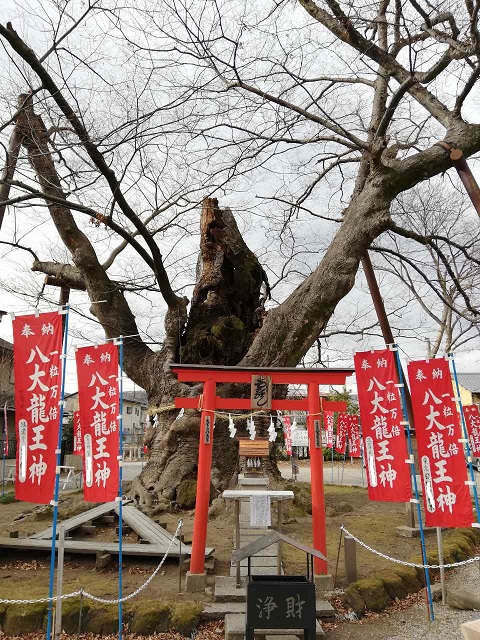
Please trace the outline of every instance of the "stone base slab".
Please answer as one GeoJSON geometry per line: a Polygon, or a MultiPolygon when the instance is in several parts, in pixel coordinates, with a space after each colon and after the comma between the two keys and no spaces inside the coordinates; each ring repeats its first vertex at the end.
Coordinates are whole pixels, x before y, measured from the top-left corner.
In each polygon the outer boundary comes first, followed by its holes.
{"type": "Polygon", "coordinates": [[[333,576],[330,574],[321,574],[319,575],[315,575],[314,578],[315,585],[317,592],[331,591],[333,588],[333,576]]]}
{"type": "Polygon", "coordinates": [[[206,573],[200,574],[193,574],[188,570],[186,574],[185,587],[185,591],[189,593],[203,592],[207,586],[207,577],[206,573]]]}

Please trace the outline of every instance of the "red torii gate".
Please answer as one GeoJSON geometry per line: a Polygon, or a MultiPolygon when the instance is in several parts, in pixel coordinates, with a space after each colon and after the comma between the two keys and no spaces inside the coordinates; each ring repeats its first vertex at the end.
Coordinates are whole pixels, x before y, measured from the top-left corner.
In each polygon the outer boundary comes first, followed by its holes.
{"type": "MultiPolygon", "coordinates": [[[[346,411],[346,403],[339,401],[328,401],[320,397],[319,385],[344,385],[348,376],[355,370],[349,368],[333,369],[318,369],[235,367],[172,364],[171,368],[181,382],[204,382],[202,396],[185,398],[181,397],[175,398],[175,407],[180,408],[201,410],[201,419],[195,514],[190,569],[190,574],[203,575],[204,570],[210,491],[213,437],[213,423],[215,410],[252,410],[251,398],[223,398],[216,395],[216,383],[228,383],[251,384],[253,376],[265,376],[271,379],[272,384],[297,384],[308,385],[308,397],[301,399],[271,399],[271,411],[280,410],[290,413],[294,411],[308,411],[307,426],[310,444],[310,453],[313,547],[326,556],[326,531],[323,474],[323,458],[320,415],[325,410],[346,411]]],[[[314,558],[314,573],[318,575],[327,573],[327,563],[319,558],[314,558]]]]}

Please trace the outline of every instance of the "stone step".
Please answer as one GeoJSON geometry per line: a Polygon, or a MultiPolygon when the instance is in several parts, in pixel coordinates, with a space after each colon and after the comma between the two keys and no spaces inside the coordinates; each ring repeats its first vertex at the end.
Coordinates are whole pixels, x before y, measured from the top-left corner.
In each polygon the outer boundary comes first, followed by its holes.
{"type": "MultiPolygon", "coordinates": [[[[273,529],[266,527],[252,527],[246,526],[248,527],[240,527],[240,537],[261,537],[269,533],[273,529]]],[[[235,537],[235,532],[234,535],[235,537]]]]}
{"type": "MultiPolygon", "coordinates": [[[[277,556],[251,556],[250,561],[250,565],[253,567],[277,567],[277,556]]],[[[240,561],[240,567],[248,567],[248,558],[244,558],[246,559],[240,561]]],[[[237,566],[235,562],[230,562],[230,567],[235,567],[237,566]]]]}
{"type": "Polygon", "coordinates": [[[216,576],[215,580],[214,595],[214,602],[218,603],[241,602],[246,600],[246,589],[244,579],[242,582],[242,586],[238,588],[236,586],[236,582],[235,577],[225,576],[216,576]]]}
{"type": "MultiPolygon", "coordinates": [[[[225,640],[243,640],[245,633],[245,614],[230,613],[225,616],[225,640]]],[[[300,638],[303,640],[304,636],[304,629],[255,629],[255,637],[259,637],[282,636],[283,640],[287,637],[291,636],[300,638]]],[[[320,640],[326,637],[321,625],[317,619],[316,628],[316,639],[320,640]]]]}
{"type": "MultiPolygon", "coordinates": [[[[277,568],[275,562],[275,566],[251,566],[250,575],[277,575],[277,568]]],[[[248,575],[248,568],[245,564],[245,566],[241,566],[240,573],[241,576],[244,577],[248,575]]],[[[234,565],[230,570],[230,576],[232,577],[236,576],[236,568],[234,565]]],[[[283,575],[283,568],[282,573],[283,575]]]]}
{"type": "MultiPolygon", "coordinates": [[[[277,545],[276,543],[260,551],[250,557],[275,557],[278,555],[277,550],[277,545]]],[[[240,543],[240,548],[242,548],[247,545],[245,544],[240,543]]],[[[236,545],[234,545],[234,550],[236,549],[236,545]]]]}
{"type": "MultiPolygon", "coordinates": [[[[277,555],[273,556],[251,556],[251,567],[258,567],[262,566],[269,567],[277,565],[277,555]]],[[[240,562],[240,567],[248,567],[248,559],[245,559],[240,562]]],[[[231,563],[231,566],[235,567],[236,565],[235,563],[231,563]]]]}
{"type": "MultiPolygon", "coordinates": [[[[245,600],[241,602],[217,602],[206,604],[200,618],[204,620],[220,620],[229,614],[245,614],[246,608],[245,600]]],[[[335,615],[335,610],[329,602],[324,600],[316,600],[316,617],[326,621],[330,621],[334,619],[335,615]]]]}

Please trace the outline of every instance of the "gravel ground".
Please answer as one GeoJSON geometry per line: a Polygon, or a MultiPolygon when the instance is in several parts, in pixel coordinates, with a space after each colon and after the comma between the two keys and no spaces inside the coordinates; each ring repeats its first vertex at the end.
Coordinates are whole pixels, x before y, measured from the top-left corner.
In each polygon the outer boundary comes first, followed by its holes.
{"type": "MultiPolygon", "coordinates": [[[[440,603],[434,603],[435,622],[429,622],[426,616],[426,607],[424,602],[417,602],[407,609],[397,611],[358,623],[344,623],[327,633],[327,640],[463,640],[463,636],[460,630],[460,623],[480,619],[480,612],[456,610],[440,603]]],[[[469,564],[456,570],[449,575],[447,586],[451,589],[468,589],[471,593],[480,596],[480,564],[469,564]]]]}

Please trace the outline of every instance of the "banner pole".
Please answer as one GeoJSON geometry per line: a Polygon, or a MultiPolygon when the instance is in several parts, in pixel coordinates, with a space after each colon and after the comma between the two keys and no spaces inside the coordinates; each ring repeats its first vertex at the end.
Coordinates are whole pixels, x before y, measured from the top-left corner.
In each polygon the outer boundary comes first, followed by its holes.
{"type": "MultiPolygon", "coordinates": [[[[61,449],[63,428],[65,385],[67,354],[67,349],[69,318],[69,306],[67,303],[63,312],[65,316],[62,355],[61,354],[62,365],[61,398],[59,402],[60,409],[59,416],[59,424],[56,455],[56,469],[53,502],[52,541],[50,561],[49,586],[49,598],[53,598],[55,568],[58,507],[61,455],[61,449]]],[[[53,604],[53,600],[49,600],[48,608],[46,640],[51,640],[52,636],[53,604]]]]}
{"type": "MultiPolygon", "coordinates": [[[[439,562],[440,565],[443,565],[444,560],[442,531],[441,527],[436,527],[437,542],[439,562]]],[[[440,566],[440,577],[442,600],[442,604],[446,604],[446,591],[445,574],[445,570],[443,566],[440,566]]]]}
{"type": "MultiPolygon", "coordinates": [[[[405,386],[406,383],[401,365],[399,353],[397,344],[393,344],[392,349],[395,355],[400,386],[400,393],[407,434],[408,450],[411,462],[409,465],[414,487],[415,501],[417,508],[417,515],[419,528],[420,532],[421,546],[423,564],[428,565],[424,531],[419,494],[414,461],[413,447],[410,428],[410,424],[407,409],[405,386]]],[[[428,601],[428,610],[430,621],[434,622],[433,598],[432,598],[430,577],[429,570],[425,568],[425,578],[428,601]]]]}
{"type": "Polygon", "coordinates": [[[332,435],[332,441],[331,454],[332,452],[331,461],[331,483],[333,486],[334,482],[334,450],[333,433],[332,435]]]}
{"type": "Polygon", "coordinates": [[[118,638],[121,640],[123,632],[123,604],[121,601],[123,594],[123,491],[122,487],[123,475],[123,377],[124,343],[123,338],[121,335],[118,342],[119,346],[119,414],[118,418],[119,424],[119,453],[118,457],[119,469],[119,484],[118,488],[119,514],[118,539],[119,539],[118,562],[118,596],[119,600],[118,607],[118,638]]]}
{"type": "Polygon", "coordinates": [[[2,495],[6,494],[5,493],[6,482],[5,478],[6,472],[6,458],[8,454],[9,443],[8,432],[8,418],[7,407],[8,401],[6,401],[3,408],[4,431],[3,448],[2,454],[3,458],[2,471],[2,495]]]}
{"type": "Polygon", "coordinates": [[[470,480],[472,484],[475,506],[477,517],[477,522],[480,523],[480,510],[477,486],[472,461],[472,455],[466,422],[464,414],[463,405],[461,400],[459,383],[456,368],[453,352],[448,354],[448,358],[451,363],[451,366],[455,383],[457,398],[456,398],[460,411],[463,436],[465,443],[465,451],[469,470],[470,480]]]}
{"type": "Polygon", "coordinates": [[[359,423],[360,445],[360,453],[361,467],[362,489],[364,486],[364,447],[363,432],[360,415],[359,416],[359,423]]]}

